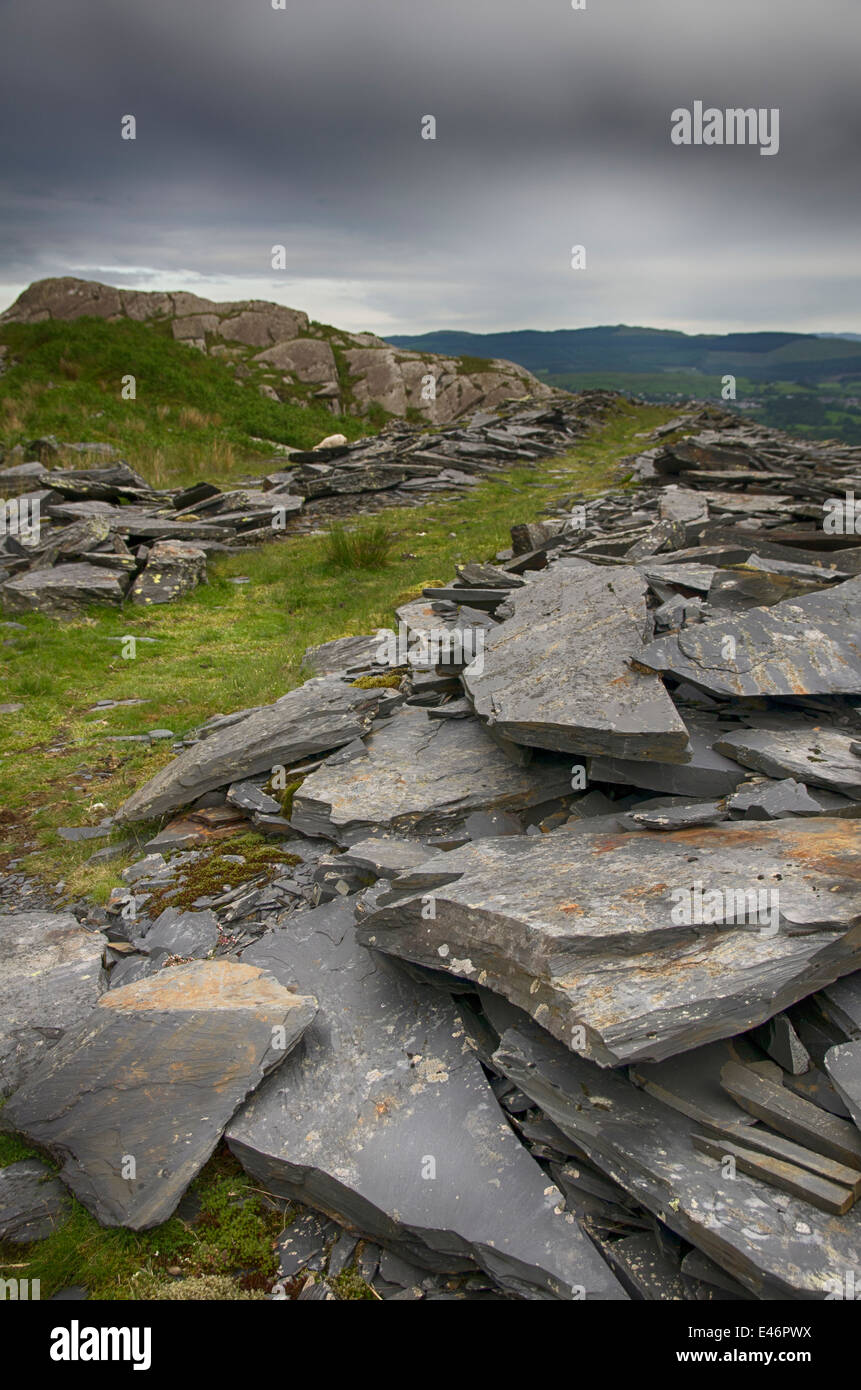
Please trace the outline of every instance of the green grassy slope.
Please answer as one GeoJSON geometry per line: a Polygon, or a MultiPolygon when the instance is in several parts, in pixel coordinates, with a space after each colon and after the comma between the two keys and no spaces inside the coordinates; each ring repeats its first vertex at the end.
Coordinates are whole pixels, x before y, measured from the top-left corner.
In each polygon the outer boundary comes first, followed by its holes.
{"type": "Polygon", "coordinates": [[[386,418],[339,417],[297,389],[291,402],[280,403],[263,396],[258,389],[268,374],[259,366],[239,380],[229,364],[173,340],[168,323],[157,324],[87,318],[65,323],[52,321],[34,325],[7,324],[0,329],[0,345],[5,346],[5,370],[0,378],[0,441],[8,448],[50,433],[67,442],[96,441],[114,444],[130,464],[157,486],[183,485],[201,477],[216,481],[244,468],[256,456],[273,454],[268,441],[309,449],[328,434],[339,432],[350,438],[361,437],[386,418]],[[123,377],[135,377],[136,399],[122,399],[123,377]]]}

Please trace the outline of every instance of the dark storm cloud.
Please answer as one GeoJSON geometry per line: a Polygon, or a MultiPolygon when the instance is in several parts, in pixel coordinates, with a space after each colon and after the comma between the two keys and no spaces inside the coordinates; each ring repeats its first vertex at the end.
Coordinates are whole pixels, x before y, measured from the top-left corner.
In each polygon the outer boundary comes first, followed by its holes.
{"type": "Polygon", "coordinates": [[[573,12],[569,0],[288,0],[286,11],[274,11],[269,0],[12,0],[0,18],[4,66],[0,152],[5,213],[0,247],[3,299],[42,275],[71,273],[144,287],[185,287],[221,298],[257,295],[281,299],[348,327],[394,331],[460,324],[475,329],[626,321],[685,327],[857,328],[858,143],[857,0],[587,0],[586,12],[573,12]],[[751,148],[675,148],[669,138],[671,111],[700,99],[708,105],[780,108],[780,154],[767,159],[751,148]],[[288,272],[279,276],[269,268],[269,248],[278,241],[288,246],[288,272]],[[137,141],[120,140],[120,118],[130,112],[138,121],[137,141]],[[587,246],[587,272],[568,268],[573,243],[587,246]],[[437,141],[419,138],[424,114],[438,119],[437,141]]]}

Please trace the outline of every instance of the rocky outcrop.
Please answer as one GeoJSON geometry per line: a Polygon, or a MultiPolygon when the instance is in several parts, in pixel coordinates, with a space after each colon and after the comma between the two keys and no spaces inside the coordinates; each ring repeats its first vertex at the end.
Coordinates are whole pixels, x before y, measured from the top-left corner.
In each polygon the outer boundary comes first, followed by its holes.
{"type": "Polygon", "coordinates": [[[112,321],[127,318],[140,322],[170,322],[174,339],[207,354],[235,362],[237,366],[272,369],[260,387],[274,399],[287,400],[301,387],[312,387],[312,396],[327,403],[335,414],[365,415],[375,406],[400,417],[413,410],[433,424],[445,423],[477,408],[492,408],[513,397],[548,396],[552,393],[526,369],[504,360],[488,360],[486,365],[465,367],[461,359],[398,349],[372,334],[350,334],[312,322],[304,312],[262,300],[214,302],[192,294],[128,290],[68,276],[33,282],[0,317],[0,324],[68,321],[87,316],[112,321]]]}

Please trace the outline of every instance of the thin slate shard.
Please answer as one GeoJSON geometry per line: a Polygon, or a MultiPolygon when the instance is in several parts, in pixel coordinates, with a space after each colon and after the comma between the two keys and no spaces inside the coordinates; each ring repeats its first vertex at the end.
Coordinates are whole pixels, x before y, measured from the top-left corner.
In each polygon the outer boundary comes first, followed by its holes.
{"type": "Polygon", "coordinates": [[[496,990],[532,1016],[558,1038],[607,1067],[638,1060],[656,1060],[750,1028],[829,981],[858,968],[861,940],[851,929],[861,907],[861,845],[851,822],[822,819],[753,824],[745,822],[674,833],[578,833],[565,828],[544,836],[491,838],[444,854],[403,875],[362,922],[361,938],[376,948],[496,990]],[[425,908],[429,894],[435,906],[432,917],[425,908]]]}
{"type": "Polygon", "coordinates": [[[613,1275],[574,1221],[559,1210],[560,1195],[520,1144],[502,1114],[450,1000],[439,991],[415,984],[356,942],[350,904],[335,901],[291,920],[285,930],[273,932],[245,952],[244,960],[265,968],[285,983],[313,982],[322,1007],[302,1046],[259,1090],[229,1126],[228,1143],[246,1169],[271,1191],[308,1203],[422,1268],[456,1272],[480,1266],[504,1287],[531,1299],[625,1298],[613,1275]]]}

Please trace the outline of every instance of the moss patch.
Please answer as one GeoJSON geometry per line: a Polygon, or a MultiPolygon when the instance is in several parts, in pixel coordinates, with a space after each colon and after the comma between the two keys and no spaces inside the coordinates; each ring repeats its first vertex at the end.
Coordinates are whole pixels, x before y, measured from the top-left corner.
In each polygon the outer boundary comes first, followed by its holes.
{"type": "Polygon", "coordinates": [[[179,887],[169,887],[153,894],[147,904],[147,914],[153,918],[169,906],[188,910],[198,898],[219,896],[230,888],[237,887],[254,878],[262,871],[278,866],[292,867],[302,862],[298,856],[276,848],[262,836],[248,834],[221,842],[209,852],[202,853],[200,858],[183,870],[183,880],[179,887]],[[243,863],[231,862],[232,856],[241,856],[243,863]]]}

